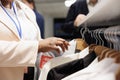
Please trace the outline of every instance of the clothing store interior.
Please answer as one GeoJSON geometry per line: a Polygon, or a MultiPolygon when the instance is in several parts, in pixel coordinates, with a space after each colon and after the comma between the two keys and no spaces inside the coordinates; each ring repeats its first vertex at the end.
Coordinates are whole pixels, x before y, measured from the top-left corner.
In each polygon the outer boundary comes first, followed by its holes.
{"type": "MultiPolygon", "coordinates": [[[[28,66],[27,70],[28,69],[26,74],[24,74],[24,80],[120,80],[120,0],[34,0],[33,7],[35,8],[32,8],[36,15],[36,22],[37,22],[40,29],[41,34],[40,32],[42,38],[44,39],[50,37],[56,37],[64,39],[69,42],[69,44],[68,49],[64,51],[59,47],[61,53],[57,53],[55,50],[44,53],[40,53],[35,65],[37,65],[33,68],[28,66]]],[[[18,0],[21,1],[23,0],[18,0]]]]}
{"type": "MultiPolygon", "coordinates": [[[[40,76],[39,79],[42,80],[120,80],[120,62],[119,64],[120,59],[119,54],[120,56],[120,8],[119,10],[120,4],[119,6],[120,1],[118,0],[98,0],[97,4],[93,7],[90,7],[90,9],[88,5],[88,11],[84,11],[86,10],[84,3],[78,5],[82,6],[78,6],[76,2],[77,2],[76,0],[36,0],[36,7],[43,15],[45,19],[45,37],[54,36],[63,38],[69,41],[70,41],[71,46],[69,48],[66,52],[56,56],[53,55],[54,58],[51,59],[47,62],[45,64],[41,70],[40,76]],[[75,24],[67,25],[66,24],[66,23],[70,23],[74,20],[75,22],[75,16],[77,17],[78,14],[84,14],[85,18],[81,21],[79,20],[76,26],[78,27],[72,26],[75,24]],[[111,59],[116,60],[112,62],[113,61],[111,59]],[[77,10],[76,7],[76,5],[77,6],[77,10]],[[79,10],[80,7],[81,10],[79,10]],[[81,8],[83,5],[82,9],[81,8]],[[75,28],[70,28],[73,27],[75,28]]],[[[81,3],[85,1],[90,1],[88,0],[77,0],[82,2],[81,3]]]]}

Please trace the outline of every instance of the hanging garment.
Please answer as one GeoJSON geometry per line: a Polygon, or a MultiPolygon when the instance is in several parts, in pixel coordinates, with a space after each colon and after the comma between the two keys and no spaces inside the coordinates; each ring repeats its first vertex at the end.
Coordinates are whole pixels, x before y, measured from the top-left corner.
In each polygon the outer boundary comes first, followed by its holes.
{"type": "Polygon", "coordinates": [[[89,53],[86,57],[79,59],[75,60],[71,62],[60,65],[50,70],[47,77],[47,80],[60,80],[65,77],[69,75],[82,69],[88,66],[96,57],[96,53],[92,52],[93,53],[89,53]]]}
{"type": "Polygon", "coordinates": [[[79,71],[64,78],[61,80],[83,80],[90,79],[88,78],[95,76],[100,74],[98,73],[102,73],[101,72],[105,70],[103,69],[107,69],[112,63],[114,63],[115,60],[111,58],[106,58],[101,61],[95,64],[91,65],[90,65],[84,69],[83,69],[79,71]]]}
{"type": "Polygon", "coordinates": [[[91,80],[100,80],[101,77],[101,80],[116,80],[115,77],[115,75],[120,65],[120,64],[114,63],[112,64],[107,68],[102,71],[102,72],[95,76],[90,79],[91,80]],[[109,74],[109,76],[104,76],[108,74],[109,74]],[[111,76],[110,77],[110,75],[111,75],[111,76]]]}
{"type": "Polygon", "coordinates": [[[84,58],[85,56],[89,54],[89,47],[86,48],[80,52],[75,54],[65,55],[64,55],[54,58],[50,60],[45,64],[41,70],[40,77],[39,75],[39,80],[46,80],[48,72],[53,68],[60,65],[70,62],[74,60],[81,59],[79,58],[84,58]]]}
{"type": "Polygon", "coordinates": [[[114,73],[107,73],[107,74],[100,76],[96,78],[90,79],[91,80],[116,80],[115,77],[114,73]]]}
{"type": "Polygon", "coordinates": [[[69,42],[70,46],[68,48],[68,50],[67,50],[63,53],[62,49],[59,47],[58,48],[60,49],[60,53],[59,55],[56,51],[52,51],[41,53],[39,53],[37,57],[36,68],[35,70],[36,76],[34,76],[36,80],[36,77],[39,77],[40,76],[42,72],[41,69],[43,68],[44,64],[45,64],[50,60],[53,58],[55,58],[59,56],[66,55],[68,55],[68,53],[74,54],[75,52],[76,44],[76,40],[74,39],[70,41],[69,42]]]}

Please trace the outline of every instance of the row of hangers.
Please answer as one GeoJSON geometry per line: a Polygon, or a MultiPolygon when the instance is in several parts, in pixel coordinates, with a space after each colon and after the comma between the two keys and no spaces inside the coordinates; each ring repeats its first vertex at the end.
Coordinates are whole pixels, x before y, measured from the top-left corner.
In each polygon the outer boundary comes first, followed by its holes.
{"type": "Polygon", "coordinates": [[[80,33],[83,39],[89,43],[89,44],[93,43],[106,46],[112,48],[117,49],[115,50],[120,50],[120,45],[119,47],[120,39],[120,28],[119,28],[120,26],[116,26],[119,25],[120,25],[120,11],[119,6],[120,0],[104,0],[106,1],[102,0],[104,1],[98,2],[100,3],[96,5],[94,9],[94,10],[89,13],[88,14],[85,20],[84,20],[79,23],[80,33]],[[94,41],[90,41],[85,38],[88,36],[91,38],[89,39],[94,41]],[[110,4],[113,7],[109,7],[110,4]],[[113,26],[113,28],[108,28],[112,26],[113,26]],[[87,33],[89,35],[84,35],[87,33]]]}
{"type": "MultiPolygon", "coordinates": [[[[106,46],[110,48],[112,48],[119,51],[120,49],[120,44],[119,46],[120,40],[120,26],[113,26],[106,28],[107,27],[99,28],[94,30],[90,30],[89,27],[85,27],[81,28],[80,33],[82,37],[85,41],[87,41],[86,36],[89,36],[91,42],[96,43],[94,44],[106,46]],[[88,33],[87,34],[87,35],[84,34],[88,33]]],[[[88,43],[91,44],[93,43],[88,43]]]]}

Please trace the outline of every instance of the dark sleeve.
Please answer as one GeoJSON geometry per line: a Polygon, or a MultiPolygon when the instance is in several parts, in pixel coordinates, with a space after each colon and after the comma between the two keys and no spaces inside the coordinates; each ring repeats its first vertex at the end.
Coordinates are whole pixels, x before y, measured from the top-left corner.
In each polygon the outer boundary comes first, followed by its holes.
{"type": "Polygon", "coordinates": [[[75,14],[76,14],[75,11],[75,5],[71,5],[71,6],[68,11],[67,16],[65,20],[65,22],[62,28],[63,30],[64,31],[68,33],[69,33],[73,32],[74,26],[74,21],[76,17],[75,14]]]}
{"type": "Polygon", "coordinates": [[[74,22],[76,18],[78,15],[79,14],[83,14],[87,15],[88,13],[88,8],[86,2],[86,0],[80,0],[71,5],[68,11],[66,19],[64,24],[62,28],[64,32],[71,33],[72,32],[76,32],[75,25],[74,27],[74,22]]]}

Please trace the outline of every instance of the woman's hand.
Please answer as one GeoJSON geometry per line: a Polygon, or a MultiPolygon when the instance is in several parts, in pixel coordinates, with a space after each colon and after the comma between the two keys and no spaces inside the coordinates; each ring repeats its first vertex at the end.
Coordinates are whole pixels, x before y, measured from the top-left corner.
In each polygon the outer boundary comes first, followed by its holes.
{"type": "Polygon", "coordinates": [[[59,54],[60,52],[59,48],[60,46],[63,52],[68,49],[69,43],[65,40],[61,38],[52,37],[50,38],[44,39],[39,41],[39,45],[38,52],[47,52],[53,50],[57,51],[59,54]],[[58,46],[59,46],[59,47],[58,48],[58,46]]]}

